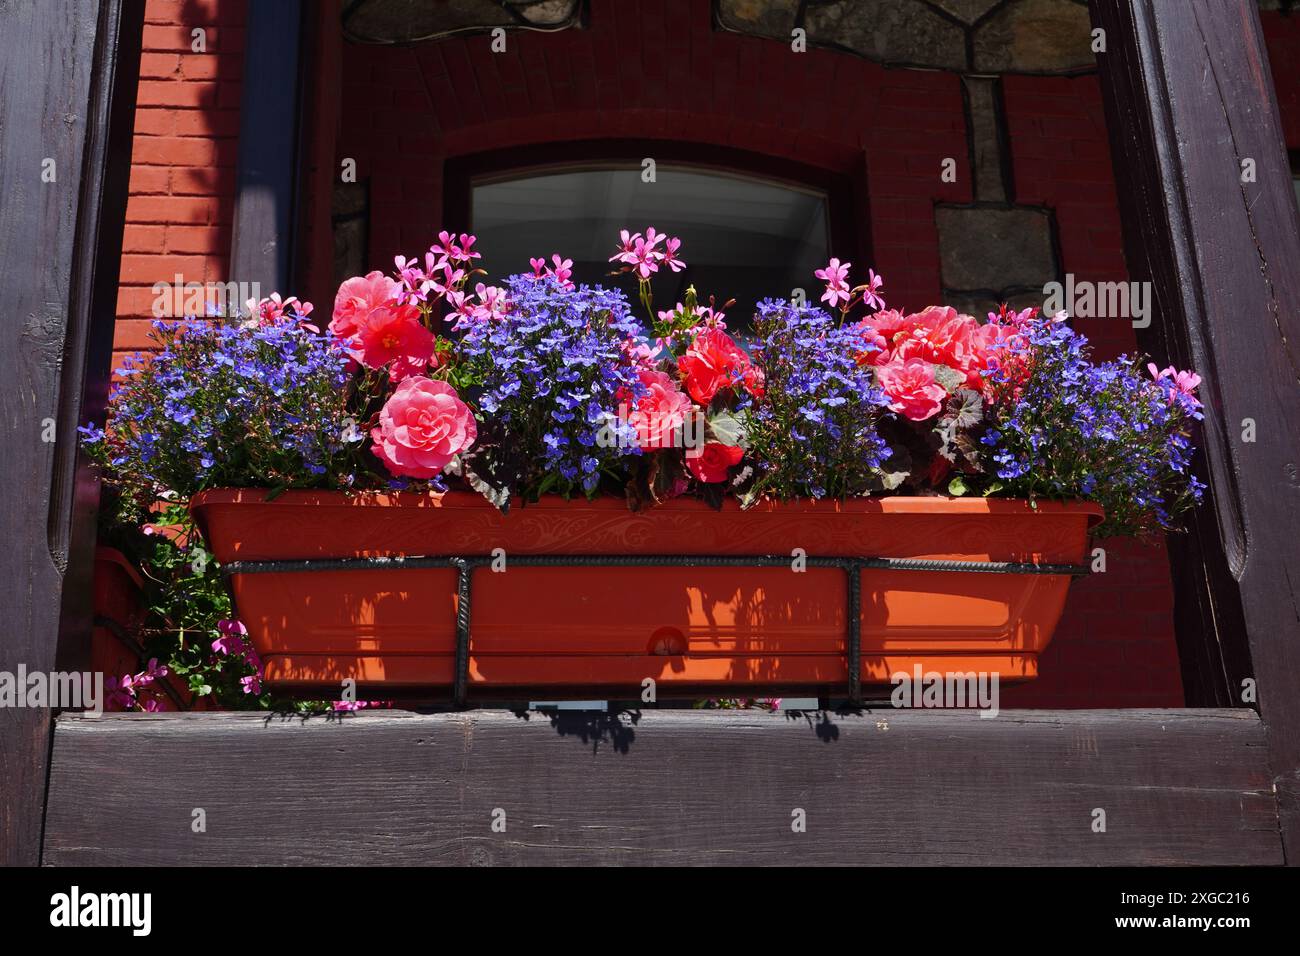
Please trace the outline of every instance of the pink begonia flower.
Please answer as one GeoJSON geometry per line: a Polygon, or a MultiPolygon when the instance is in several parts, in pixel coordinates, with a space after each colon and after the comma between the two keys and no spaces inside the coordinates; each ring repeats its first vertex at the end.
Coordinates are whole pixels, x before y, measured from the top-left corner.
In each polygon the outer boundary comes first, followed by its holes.
{"type": "Polygon", "coordinates": [[[701,483],[715,483],[725,481],[728,476],[728,470],[740,462],[744,454],[744,448],[737,446],[731,446],[716,442],[708,442],[701,448],[691,448],[686,450],[685,463],[687,468],[701,483]]]}
{"type": "Polygon", "coordinates": [[[399,288],[397,282],[377,270],[362,277],[354,277],[346,280],[341,284],[335,297],[333,313],[329,326],[330,331],[341,338],[350,338],[355,334],[359,320],[375,308],[384,307],[395,301],[399,288]]]}
{"type": "Polygon", "coordinates": [[[730,387],[742,382],[749,386],[757,382],[748,356],[724,330],[710,328],[699,332],[678,362],[678,367],[684,378],[687,389],[693,399],[702,405],[707,405],[721,389],[730,387]]]}
{"type": "Polygon", "coordinates": [[[637,403],[631,424],[635,426],[638,436],[638,443],[643,448],[649,450],[675,447],[680,439],[687,417],[693,414],[693,408],[690,398],[678,388],[671,376],[664,372],[647,370],[640,373],[640,380],[646,391],[637,403]]]}
{"type": "Polygon", "coordinates": [[[928,309],[919,316],[909,336],[896,341],[892,354],[893,361],[919,358],[934,365],[945,365],[964,374],[966,387],[977,389],[983,387],[982,371],[987,368],[987,352],[978,322],[973,317],[959,314],[953,309],[928,309]]]}
{"type": "Polygon", "coordinates": [[[393,305],[371,310],[359,323],[357,331],[353,339],[359,361],[368,368],[377,369],[389,366],[390,380],[397,382],[423,371],[433,360],[436,347],[436,337],[422,324],[420,310],[413,305],[393,305]]]}
{"type": "Polygon", "coordinates": [[[846,303],[851,300],[851,293],[846,281],[851,263],[847,262],[842,263],[836,258],[831,258],[827,266],[814,272],[814,276],[826,282],[826,289],[820,301],[827,302],[831,308],[836,308],[841,299],[846,303]]]}
{"type": "Polygon", "coordinates": [[[932,417],[940,411],[947,394],[944,388],[935,382],[933,366],[918,357],[905,360],[897,360],[878,368],[877,375],[878,381],[890,400],[888,408],[914,421],[923,421],[932,417]]]}
{"type": "Polygon", "coordinates": [[[455,456],[467,450],[477,438],[477,426],[472,412],[449,383],[411,376],[400,384],[381,410],[378,427],[372,428],[373,450],[393,475],[428,479],[439,475],[455,456]]]}

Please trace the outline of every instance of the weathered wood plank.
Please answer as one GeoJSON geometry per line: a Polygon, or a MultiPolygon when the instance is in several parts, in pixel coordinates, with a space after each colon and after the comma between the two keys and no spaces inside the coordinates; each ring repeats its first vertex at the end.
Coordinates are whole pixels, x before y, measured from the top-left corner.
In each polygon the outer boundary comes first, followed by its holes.
{"type": "Polygon", "coordinates": [[[306,720],[252,715],[136,715],[94,718],[62,717],[56,723],[44,859],[47,865],[114,864],[922,864],[1280,864],[1282,857],[1260,720],[1248,710],[1192,711],[1007,712],[988,720],[969,712],[891,712],[792,716],[712,711],[648,711],[638,717],[589,714],[520,717],[499,710],[423,716],[400,711],[306,720]],[[806,811],[807,832],[792,832],[792,812],[806,811]],[[1106,833],[1092,832],[1094,808],[1106,812],[1106,833]],[[206,813],[206,833],[191,832],[195,808],[206,813]],[[493,814],[504,812],[506,832],[493,832],[493,814]]]}
{"type": "Polygon", "coordinates": [[[1092,0],[1093,21],[1106,31],[1108,51],[1098,56],[1126,222],[1126,253],[1132,278],[1153,282],[1156,306],[1153,349],[1161,360],[1200,371],[1207,410],[1204,432],[1210,493],[1188,540],[1172,542],[1182,658],[1190,703],[1240,703],[1244,679],[1254,678],[1268,739],[1289,860],[1300,860],[1300,505],[1300,269],[1300,234],[1291,176],[1255,0],[1200,0],[1177,4],[1153,0],[1092,0]]]}
{"type": "MultiPolygon", "coordinates": [[[[0,578],[9,584],[0,593],[0,672],[48,672],[55,667],[61,603],[65,590],[89,580],[89,537],[77,530],[93,531],[84,486],[78,487],[75,427],[82,413],[88,356],[111,338],[121,231],[129,155],[129,111],[134,105],[134,84],[126,95],[115,77],[138,74],[138,38],[143,22],[143,0],[18,0],[0,5],[0,254],[5,277],[0,286],[0,322],[4,322],[7,346],[0,351],[0,413],[5,439],[0,478],[9,498],[0,514],[0,578]],[[127,153],[114,152],[115,122],[126,108],[127,153]],[[119,246],[101,244],[113,232],[119,246]],[[120,39],[134,32],[134,43],[120,39]]],[[[0,864],[37,864],[50,732],[49,712],[43,709],[0,707],[0,864]]],[[[83,589],[76,600],[89,617],[89,592],[83,589]]]]}

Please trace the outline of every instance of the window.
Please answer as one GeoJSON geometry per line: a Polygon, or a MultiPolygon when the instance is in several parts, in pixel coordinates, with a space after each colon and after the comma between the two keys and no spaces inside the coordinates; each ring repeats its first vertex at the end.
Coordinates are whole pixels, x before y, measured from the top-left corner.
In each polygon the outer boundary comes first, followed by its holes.
{"type": "Polygon", "coordinates": [[[683,239],[681,254],[688,267],[680,273],[660,272],[654,279],[655,309],[665,309],[682,300],[688,285],[694,285],[704,305],[713,294],[720,305],[729,298],[737,299],[727,316],[729,329],[747,329],[757,301],[766,297],[788,297],[796,286],[811,292],[816,283],[812,271],[824,265],[830,253],[828,199],[825,191],[757,177],[660,163],[654,182],[643,182],[639,164],[559,168],[476,179],[472,182],[471,223],[482,247],[493,251],[493,259],[485,264],[493,281],[526,268],[529,258],[559,252],[574,260],[574,281],[628,287],[630,282],[610,278],[610,259],[622,227],[641,232],[648,226],[683,239]]]}

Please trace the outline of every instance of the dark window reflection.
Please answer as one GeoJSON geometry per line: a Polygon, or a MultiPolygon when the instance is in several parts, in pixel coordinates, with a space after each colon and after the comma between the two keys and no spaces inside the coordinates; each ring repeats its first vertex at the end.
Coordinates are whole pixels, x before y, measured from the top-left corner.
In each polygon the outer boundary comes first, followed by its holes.
{"type": "Polygon", "coordinates": [[[826,194],[812,189],[725,173],[659,165],[654,182],[643,182],[640,166],[621,168],[588,168],[525,174],[474,184],[471,221],[485,259],[479,263],[495,282],[512,273],[529,270],[528,259],[558,252],[574,260],[574,281],[623,287],[637,309],[633,279],[609,277],[620,228],[642,233],[649,226],[683,240],[679,254],[688,267],[678,274],[663,269],[653,279],[656,310],[668,308],[683,298],[686,288],[693,283],[704,305],[713,294],[720,305],[731,297],[738,301],[727,312],[728,327],[739,332],[749,327],[756,301],[766,297],[789,297],[794,288],[803,288],[812,302],[818,298],[813,270],[824,265],[828,257],[828,222],[826,194]]]}

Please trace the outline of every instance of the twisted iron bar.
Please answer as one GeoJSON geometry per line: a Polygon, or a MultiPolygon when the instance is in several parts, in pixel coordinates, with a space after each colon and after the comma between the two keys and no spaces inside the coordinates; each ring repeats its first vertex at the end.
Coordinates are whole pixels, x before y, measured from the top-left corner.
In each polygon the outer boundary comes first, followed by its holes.
{"type": "MultiPolygon", "coordinates": [[[[461,708],[467,706],[473,571],[497,560],[491,556],[438,555],[434,556],[382,556],[345,558],[236,561],[222,565],[223,575],[365,570],[403,570],[445,568],[456,570],[458,578],[456,669],[452,701],[461,708]]],[[[1085,576],[1092,572],[1087,565],[869,557],[831,557],[809,556],[797,560],[805,567],[839,569],[846,573],[848,613],[847,631],[848,699],[851,705],[861,704],[861,570],[871,570],[1085,576]]],[[[508,564],[529,567],[791,567],[796,559],[791,556],[767,555],[511,555],[508,564]]]]}

